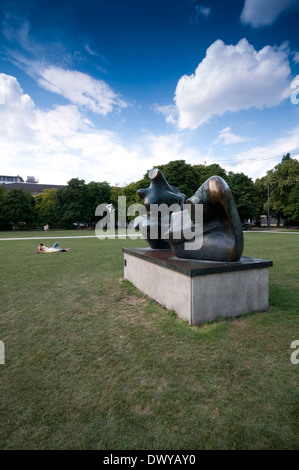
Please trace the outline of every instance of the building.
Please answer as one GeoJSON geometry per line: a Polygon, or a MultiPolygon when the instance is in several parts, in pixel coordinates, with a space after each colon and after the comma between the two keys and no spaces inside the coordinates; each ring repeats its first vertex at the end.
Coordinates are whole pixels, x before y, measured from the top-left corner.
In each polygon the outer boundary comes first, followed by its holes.
{"type": "Polygon", "coordinates": [[[12,176],[0,175],[0,184],[8,184],[15,183],[24,182],[23,178],[18,175],[16,176],[12,176]]]}
{"type": "Polygon", "coordinates": [[[41,193],[46,189],[59,189],[65,187],[65,185],[45,184],[39,184],[38,179],[32,176],[28,176],[25,183],[22,177],[18,176],[4,176],[0,175],[0,184],[4,185],[5,189],[9,191],[13,189],[22,189],[29,192],[34,196],[36,196],[41,193]]]}

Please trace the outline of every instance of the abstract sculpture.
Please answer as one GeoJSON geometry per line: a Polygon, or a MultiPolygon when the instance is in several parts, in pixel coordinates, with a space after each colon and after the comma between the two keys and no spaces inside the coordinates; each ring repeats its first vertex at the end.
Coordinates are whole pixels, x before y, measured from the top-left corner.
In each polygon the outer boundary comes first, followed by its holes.
{"type": "Polygon", "coordinates": [[[146,215],[137,217],[134,222],[135,228],[139,229],[153,249],[172,249],[177,258],[184,258],[228,262],[238,261],[241,257],[244,245],[242,228],[238,212],[231,192],[225,181],[220,176],[212,176],[200,187],[192,197],[186,200],[186,196],[173,186],[168,183],[160,170],[155,168],[149,171],[150,184],[149,188],[137,190],[147,211],[146,215]],[[174,215],[182,218],[187,206],[189,215],[189,233],[194,230],[194,238],[198,224],[195,215],[197,205],[202,205],[202,220],[201,224],[202,242],[200,248],[195,250],[191,246],[193,240],[185,237],[184,226],[179,232],[173,228],[174,215]],[[163,209],[163,205],[169,207],[170,211],[158,211],[153,209],[158,206],[163,209]],[[170,210],[175,206],[174,213],[170,210]]]}
{"type": "Polygon", "coordinates": [[[178,189],[168,183],[160,170],[155,168],[149,171],[150,187],[145,189],[139,189],[138,194],[141,198],[148,213],[147,216],[140,216],[136,218],[134,226],[142,232],[152,249],[170,249],[170,245],[163,235],[169,230],[171,218],[171,213],[167,213],[164,219],[161,213],[155,214],[151,209],[152,207],[158,205],[165,204],[169,207],[173,204],[178,204],[181,210],[186,198],[185,194],[181,193],[178,189]],[[151,237],[151,232],[156,225],[156,237],[151,237]]]}

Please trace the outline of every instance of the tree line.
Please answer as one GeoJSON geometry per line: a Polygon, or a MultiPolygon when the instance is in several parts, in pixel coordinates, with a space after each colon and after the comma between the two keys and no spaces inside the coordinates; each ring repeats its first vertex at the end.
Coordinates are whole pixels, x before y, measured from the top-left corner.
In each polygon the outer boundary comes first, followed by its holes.
{"type": "MultiPolygon", "coordinates": [[[[40,194],[34,197],[28,192],[21,189],[14,189],[7,191],[4,186],[0,186],[0,229],[4,230],[14,228],[36,228],[48,224],[52,228],[63,228],[67,229],[81,226],[94,227],[98,219],[95,215],[95,210],[98,205],[104,203],[112,203],[117,210],[118,196],[126,196],[127,207],[135,203],[142,203],[137,193],[138,189],[150,186],[147,172],[143,178],[124,187],[112,186],[107,182],[91,182],[87,184],[83,179],[74,178],[69,181],[65,187],[58,189],[46,189],[40,194]]],[[[172,161],[166,164],[157,166],[163,173],[169,183],[177,188],[189,198],[210,177],[214,175],[221,176],[227,183],[231,190],[239,212],[240,218],[243,223],[249,219],[258,219],[263,214],[267,214],[268,202],[268,184],[270,191],[269,201],[271,216],[279,220],[284,219],[287,224],[299,223],[299,162],[286,154],[280,163],[273,168],[263,177],[254,181],[243,173],[226,172],[219,164],[203,165],[191,165],[182,160],[172,161]]]]}

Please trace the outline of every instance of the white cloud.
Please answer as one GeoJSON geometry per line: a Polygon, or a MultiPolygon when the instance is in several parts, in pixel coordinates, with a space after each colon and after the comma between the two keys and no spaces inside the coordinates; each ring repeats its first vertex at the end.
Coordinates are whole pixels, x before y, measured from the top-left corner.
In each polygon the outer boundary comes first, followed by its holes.
{"type": "Polygon", "coordinates": [[[257,28],[263,26],[270,25],[275,22],[280,15],[284,12],[288,12],[293,8],[299,8],[299,0],[246,0],[241,15],[241,21],[245,24],[250,24],[252,27],[257,28]]]}
{"type": "MultiPolygon", "coordinates": [[[[76,105],[56,106],[49,110],[42,110],[36,107],[30,96],[24,93],[16,78],[0,73],[0,87],[4,95],[4,104],[0,105],[0,141],[1,171],[5,174],[19,174],[25,178],[29,175],[35,175],[41,183],[64,184],[73,177],[78,177],[87,181],[108,181],[112,184],[123,184],[138,180],[151,168],[155,165],[181,159],[192,164],[204,163],[208,164],[218,162],[222,167],[221,156],[212,155],[212,149],[204,151],[187,143],[189,138],[179,133],[158,136],[150,132],[136,137],[134,144],[128,144],[115,132],[97,128],[76,105]]],[[[244,163],[237,166],[225,167],[235,172],[241,171],[254,178],[264,175],[266,170],[275,166],[273,160],[250,163],[250,158],[271,155],[281,155],[299,148],[299,127],[268,146],[258,147],[239,154],[230,160],[244,163]]],[[[225,144],[230,140],[236,142],[239,138],[228,126],[219,133],[225,144]]]]}
{"type": "Polygon", "coordinates": [[[220,142],[226,145],[234,144],[243,142],[249,140],[245,137],[242,137],[231,132],[231,127],[226,127],[220,131],[217,139],[216,142],[220,142]]]}
{"type": "Polygon", "coordinates": [[[277,106],[285,99],[290,96],[290,68],[286,49],[267,46],[257,52],[244,37],[237,45],[226,45],[220,40],[215,41],[206,51],[206,56],[198,66],[194,75],[181,77],[176,87],[175,100],[179,116],[178,123],[180,129],[193,129],[210,120],[213,115],[221,115],[229,111],[235,112],[244,109],[270,107],[277,106]]]}
{"type": "Polygon", "coordinates": [[[92,122],[88,120],[78,106],[74,105],[56,106],[49,110],[42,110],[37,108],[31,98],[24,92],[15,78],[4,74],[0,74],[0,89],[3,90],[4,104],[0,105],[0,140],[1,172],[12,175],[19,174],[24,177],[31,175],[38,177],[41,183],[58,184],[64,184],[73,177],[83,178],[86,182],[107,180],[112,184],[123,184],[138,180],[153,166],[159,164],[182,158],[187,160],[193,158],[197,161],[198,154],[193,150],[185,146],[181,135],[175,134],[164,136],[157,136],[147,133],[136,139],[135,143],[131,145],[127,144],[114,132],[96,128],[92,122]]]}
{"type": "Polygon", "coordinates": [[[196,161],[199,157],[199,153],[193,148],[187,145],[180,134],[176,133],[165,135],[156,136],[154,133],[146,133],[140,142],[143,148],[145,148],[148,156],[148,161],[155,165],[167,163],[173,160],[177,160],[196,161]]]}
{"type": "MultiPolygon", "coordinates": [[[[17,18],[7,14],[2,24],[2,33],[8,41],[13,47],[2,47],[6,55],[15,65],[24,70],[42,87],[51,92],[62,96],[71,103],[89,110],[97,114],[106,116],[110,112],[124,108],[130,105],[104,81],[99,79],[96,79],[85,73],[70,69],[72,62],[72,58],[61,43],[50,43],[46,46],[35,41],[30,34],[30,24],[26,21],[20,24],[17,18]],[[57,65],[57,57],[60,57],[60,64],[57,65]],[[55,59],[56,65],[52,65],[55,59]]],[[[89,55],[95,56],[99,56],[98,52],[93,51],[86,42],[84,48],[89,55]]],[[[104,60],[103,55],[100,60],[104,60]]]]}
{"type": "Polygon", "coordinates": [[[97,114],[106,115],[113,110],[114,107],[123,108],[129,105],[117,95],[104,81],[95,79],[84,73],[76,71],[68,70],[55,66],[48,66],[39,70],[40,76],[37,81],[40,86],[54,93],[61,95],[67,99],[72,103],[86,108],[97,114]]]}
{"type": "Polygon", "coordinates": [[[9,76],[1,72],[0,77],[0,87],[2,99],[1,98],[2,104],[0,104],[0,112],[1,120],[0,133],[3,137],[7,136],[17,143],[18,139],[29,139],[33,131],[32,126],[35,122],[34,104],[29,95],[24,93],[15,77],[9,76]]]}
{"type": "Polygon", "coordinates": [[[156,104],[153,107],[153,108],[156,113],[164,115],[166,119],[165,119],[167,123],[176,124],[177,122],[177,109],[175,105],[168,105],[160,106],[156,104]]]}
{"type": "Polygon", "coordinates": [[[299,52],[294,52],[293,57],[294,62],[297,64],[299,63],[299,52]]]}
{"type": "Polygon", "coordinates": [[[127,165],[138,169],[138,153],[127,149],[114,133],[96,129],[92,122],[87,119],[76,105],[56,106],[52,110],[45,111],[37,108],[29,95],[25,95],[16,78],[0,73],[0,89],[3,90],[4,104],[0,105],[0,139],[1,171],[8,174],[20,174],[25,177],[29,174],[39,177],[41,183],[48,183],[65,184],[68,179],[79,176],[89,181],[94,180],[124,181],[127,165]]]}
{"type": "Polygon", "coordinates": [[[240,153],[234,157],[234,165],[222,165],[227,171],[242,172],[255,180],[255,179],[265,175],[268,170],[272,169],[276,165],[281,162],[282,156],[289,152],[293,154],[292,157],[299,160],[299,126],[288,131],[285,135],[274,140],[271,144],[252,148],[246,151],[240,153]]]}

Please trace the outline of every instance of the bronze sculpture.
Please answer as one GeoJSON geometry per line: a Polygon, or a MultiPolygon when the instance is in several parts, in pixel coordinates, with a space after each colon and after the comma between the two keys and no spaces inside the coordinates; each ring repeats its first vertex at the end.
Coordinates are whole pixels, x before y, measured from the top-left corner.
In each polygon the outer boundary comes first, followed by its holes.
{"type": "Polygon", "coordinates": [[[155,168],[149,171],[150,184],[149,188],[137,190],[148,212],[146,216],[140,216],[135,219],[135,227],[141,231],[153,249],[172,249],[177,258],[182,258],[228,262],[238,261],[241,257],[244,245],[242,228],[238,212],[231,192],[226,182],[220,176],[213,176],[204,182],[191,198],[186,201],[186,196],[173,186],[168,183],[160,170],[155,168]],[[203,213],[202,234],[202,245],[198,250],[191,249],[192,240],[185,238],[183,228],[179,233],[174,231],[171,224],[172,212],[165,212],[164,216],[158,211],[153,211],[156,205],[166,205],[171,209],[175,204],[177,213],[187,208],[190,214],[190,229],[196,231],[196,221],[194,215],[198,204],[202,204],[203,213]],[[155,237],[150,236],[152,228],[156,228],[155,237]]]}
{"type": "Polygon", "coordinates": [[[148,214],[147,216],[142,216],[135,218],[135,227],[141,231],[147,240],[152,249],[170,249],[170,244],[163,235],[169,228],[171,213],[168,212],[164,218],[160,214],[154,214],[151,208],[155,205],[165,204],[169,207],[173,204],[178,204],[181,210],[186,199],[185,194],[181,193],[178,189],[168,183],[160,170],[155,168],[149,171],[150,187],[145,189],[140,189],[137,191],[142,200],[144,205],[147,210],[148,214]],[[156,226],[157,230],[157,237],[151,237],[150,230],[156,226]]]}

